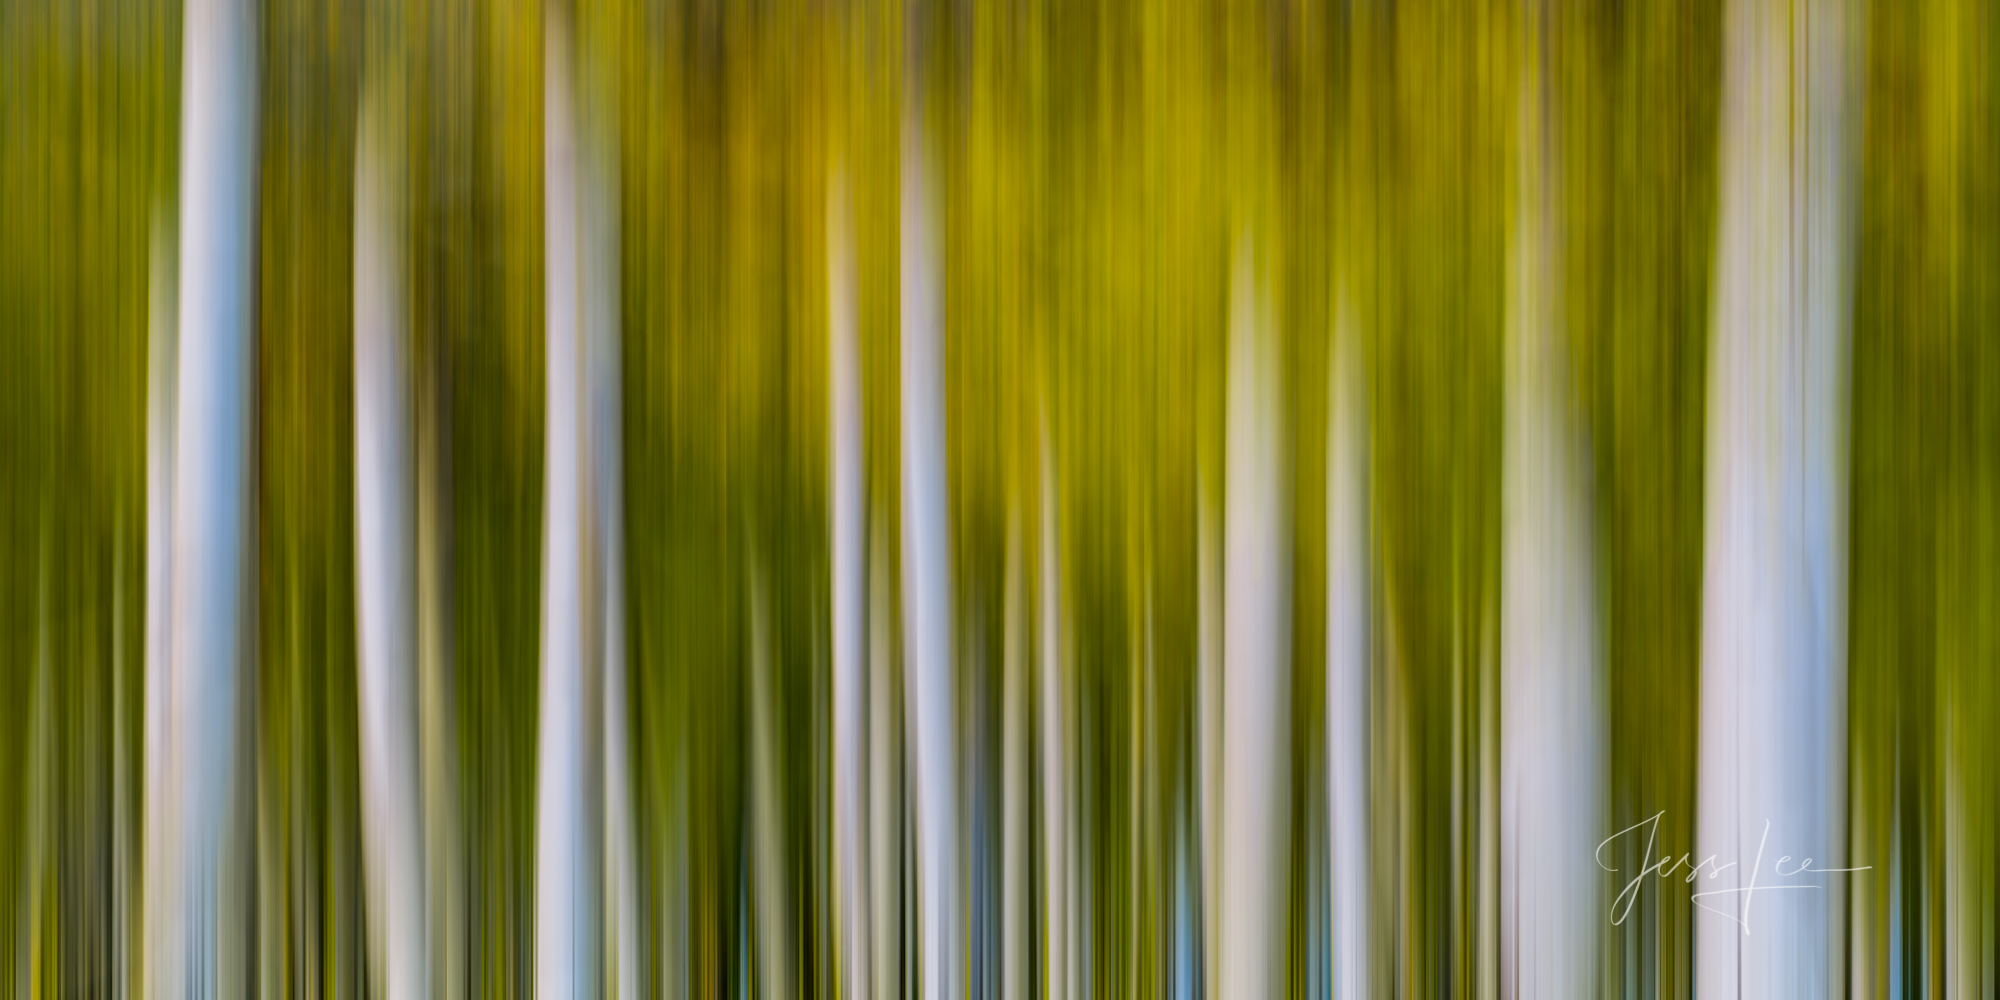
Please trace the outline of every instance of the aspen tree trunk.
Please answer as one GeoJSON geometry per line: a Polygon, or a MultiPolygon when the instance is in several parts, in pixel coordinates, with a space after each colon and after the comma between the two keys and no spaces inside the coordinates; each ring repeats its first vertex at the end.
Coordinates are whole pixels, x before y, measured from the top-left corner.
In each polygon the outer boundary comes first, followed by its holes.
{"type": "Polygon", "coordinates": [[[1852,163],[1848,136],[1856,117],[1845,0],[1731,0],[1726,13],[1716,294],[1710,363],[1696,857],[1738,866],[1698,888],[1719,891],[1757,885],[1808,884],[1823,888],[1719,894],[1696,898],[1696,984],[1704,998],[1843,995],[1842,898],[1852,875],[1778,877],[1773,865],[1780,856],[1811,857],[1819,870],[1869,863],[1845,854],[1845,459],[1852,163]]]}
{"type": "Polygon", "coordinates": [[[1004,590],[1004,639],[1002,692],[1002,858],[1001,971],[1003,1000],[1027,1000],[1032,984],[1027,936],[1029,928],[1025,908],[1030,875],[1027,862],[1027,771],[1026,720],[1028,692],[1026,675],[1028,658],[1024,575],[1019,501],[1010,498],[1004,590]]]}
{"type": "Polygon", "coordinates": [[[541,677],[537,788],[536,995],[547,998],[596,997],[603,991],[602,824],[599,667],[593,615],[597,597],[589,550],[591,505],[587,480],[588,426],[582,395],[585,375],[581,237],[579,232],[578,135],[572,10],[564,0],[549,0],[544,9],[544,141],[547,385],[541,677]]]}
{"type": "MultiPolygon", "coordinates": [[[[598,631],[594,645],[601,655],[605,880],[604,886],[612,996],[624,1000],[639,997],[640,940],[638,928],[639,898],[628,721],[622,427],[622,348],[619,131],[616,77],[609,57],[586,59],[579,154],[580,244],[585,370],[586,445],[584,454],[592,504],[586,543],[595,576],[593,617],[598,631]]],[[[597,8],[595,53],[610,50],[604,7],[597,8]]]]}
{"type": "Polygon", "coordinates": [[[1289,854],[1290,744],[1289,710],[1291,581],[1287,457],[1283,419],[1280,345],[1247,239],[1238,251],[1232,293],[1227,413],[1227,500],[1225,508],[1223,734],[1219,954],[1220,996],[1253,1000],[1276,997],[1284,984],[1286,889],[1289,854]]]}
{"type": "Polygon", "coordinates": [[[258,28],[255,5],[248,0],[190,0],[184,11],[179,274],[175,445],[174,449],[172,657],[169,706],[165,885],[159,899],[147,902],[166,938],[154,965],[156,995],[238,997],[250,992],[251,940],[249,905],[254,856],[247,761],[251,738],[254,630],[252,430],[255,341],[253,307],[257,173],[258,28]]]}
{"type": "Polygon", "coordinates": [[[429,994],[421,776],[418,743],[410,345],[405,277],[403,188],[406,183],[405,134],[393,67],[370,67],[357,144],[354,253],[355,529],[357,552],[361,773],[367,902],[375,977],[392,1000],[429,994]]]}
{"type": "Polygon", "coordinates": [[[1040,541],[1040,719],[1042,743],[1042,807],[1044,827],[1044,932],[1047,945],[1047,996],[1052,1000],[1063,1000],[1074,993],[1073,968],[1077,951],[1072,947],[1071,862],[1066,709],[1058,495],[1052,438],[1044,415],[1040,437],[1041,490],[1040,541]]]}
{"type": "Polygon", "coordinates": [[[839,918],[848,997],[868,998],[871,984],[869,826],[869,773],[867,644],[868,582],[863,410],[857,340],[848,189],[844,171],[837,165],[830,173],[827,210],[830,343],[831,510],[833,637],[834,769],[839,877],[839,918]]]}
{"type": "Polygon", "coordinates": [[[1223,670],[1222,550],[1220,516],[1206,484],[1207,472],[1198,475],[1197,490],[1198,655],[1197,678],[1201,868],[1201,965],[1204,997],[1219,997],[1222,850],[1223,670]]]}
{"type": "Polygon", "coordinates": [[[1503,472],[1501,628],[1502,656],[1502,911],[1508,939],[1501,949],[1501,995],[1556,998],[1596,996],[1602,909],[1597,905],[1601,871],[1580,863],[1603,836],[1607,746],[1591,549],[1591,507],[1584,469],[1586,452],[1561,316],[1559,155],[1537,48],[1551,44],[1545,25],[1536,24],[1519,100],[1516,212],[1508,325],[1503,472]]]}
{"type": "Polygon", "coordinates": [[[901,342],[905,665],[910,734],[915,738],[911,770],[915,778],[919,875],[922,990],[924,1000],[946,1000],[961,995],[958,840],[952,719],[954,706],[953,599],[942,386],[942,322],[935,233],[921,110],[913,97],[904,126],[901,207],[901,342]]]}
{"type": "Polygon", "coordinates": [[[1327,743],[1328,751],[1332,981],[1333,1000],[1362,1000],[1370,995],[1369,952],[1370,847],[1369,822],[1372,571],[1367,440],[1368,402],[1362,347],[1344,287],[1339,293],[1334,334],[1328,474],[1328,560],[1327,743]]]}
{"type": "Polygon", "coordinates": [[[872,506],[867,567],[868,605],[869,845],[872,994],[875,1000],[894,1000],[903,996],[903,870],[904,766],[898,686],[890,547],[891,532],[882,506],[872,506]]]}
{"type": "Polygon", "coordinates": [[[171,916],[160,903],[167,898],[170,835],[169,779],[173,614],[173,509],[177,355],[176,239],[170,207],[162,201],[153,208],[149,268],[149,294],[144,685],[142,899],[144,979],[138,985],[145,996],[159,996],[162,983],[156,971],[167,944],[165,922],[171,916]]]}

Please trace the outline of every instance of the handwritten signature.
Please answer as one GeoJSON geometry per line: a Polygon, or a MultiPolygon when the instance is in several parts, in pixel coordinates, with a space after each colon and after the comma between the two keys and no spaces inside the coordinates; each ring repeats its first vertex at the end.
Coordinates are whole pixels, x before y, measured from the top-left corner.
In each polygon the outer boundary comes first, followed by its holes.
{"type": "MultiPolygon", "coordinates": [[[[1727,917],[1741,926],[1745,935],[1749,937],[1752,901],[1758,891],[1773,890],[1824,889],[1820,884],[1757,884],[1771,824],[1767,818],[1748,885],[1692,893],[1691,900],[1697,907],[1727,917]],[[1743,898],[1740,917],[1701,902],[1704,898],[1741,893],[1743,898]]],[[[1637,901],[1644,877],[1652,874],[1663,880],[1689,861],[1692,855],[1685,854],[1676,862],[1669,853],[1655,861],[1649,860],[1627,883],[1612,905],[1610,916],[1612,925],[1621,925],[1637,901]]],[[[1642,827],[1649,827],[1643,858],[1650,860],[1663,811],[1606,838],[1598,846],[1595,856],[1600,867],[1607,871],[1619,871],[1604,863],[1603,850],[1613,841],[1642,827]]],[[[1787,854],[1776,861],[1773,871],[1778,878],[1792,878],[1803,873],[1826,874],[1871,870],[1872,866],[1835,869],[1812,868],[1814,859],[1806,858],[1787,872],[1783,866],[1794,859],[1787,854]]],[[[1736,867],[1736,862],[1717,865],[1715,856],[1711,855],[1690,867],[1683,881],[1692,885],[1705,867],[1711,880],[1729,868],[1736,867]]]]}

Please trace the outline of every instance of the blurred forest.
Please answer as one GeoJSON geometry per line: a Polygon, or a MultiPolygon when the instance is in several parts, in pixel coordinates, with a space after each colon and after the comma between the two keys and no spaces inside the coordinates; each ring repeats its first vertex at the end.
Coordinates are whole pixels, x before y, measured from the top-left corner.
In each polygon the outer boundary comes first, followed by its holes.
{"type": "MultiPolygon", "coordinates": [[[[1596,829],[1621,830],[1663,811],[1663,848],[1692,849],[1696,812],[1708,408],[1728,4],[1783,0],[253,0],[259,27],[255,286],[253,731],[256,968],[259,995],[359,996],[370,986],[357,690],[354,329],[357,134],[364,79],[379,58],[401,75],[408,327],[423,433],[443,478],[458,993],[506,998],[535,992],[537,733],[545,521],[544,46],[550,17],[573,18],[579,64],[610,82],[622,353],[628,732],[641,990],[666,997],[768,994],[760,948],[788,956],[791,993],[851,993],[843,950],[834,743],[829,247],[851,237],[870,593],[868,655],[900,671],[901,206],[912,141],[924,152],[935,209],[954,652],[954,771],[965,996],[1194,996],[1218,993],[1206,935],[1219,917],[1203,875],[1205,601],[1226,502],[1233,267],[1248,258],[1277,357],[1289,595],[1281,978],[1286,996],[1335,996],[1329,847],[1329,372],[1348,337],[1366,382],[1367,512],[1374,563],[1366,900],[1371,996],[1512,995],[1501,981],[1501,567],[1510,282],[1527,164],[1544,171],[1565,394],[1585,442],[1583,476],[1600,637],[1606,779],[1596,829]],[[1040,836],[1041,789],[1059,722],[1070,849],[1069,961],[1079,964],[1061,992],[1040,836]],[[757,720],[768,718],[784,913],[759,922],[757,720]],[[1040,707],[1042,654],[1018,648],[1053,608],[1059,717],[1040,707]],[[752,646],[766,642],[770,690],[760,709],[752,646]],[[1060,598],[1025,600],[1023,581],[1053,580],[1060,598]],[[1010,920],[1025,920],[1025,952],[1006,952],[1010,920]]],[[[172,321],[180,159],[183,12],[173,0],[0,0],[0,988],[22,996],[127,995],[141,990],[144,930],[149,337],[172,321]]],[[[2000,16],[1982,0],[1856,0],[1847,6],[1861,116],[1850,126],[1854,176],[1850,377],[1845,395],[1847,852],[1873,872],[1833,918],[1850,950],[1846,990],[1873,996],[1991,990],[2000,866],[2000,16]]],[[[1603,928],[1589,972],[1601,996],[1694,994],[1694,911],[1684,892],[1650,893],[1630,920],[1603,928]]],[[[916,995],[915,804],[886,798],[894,939],[875,995],[916,995]]]]}

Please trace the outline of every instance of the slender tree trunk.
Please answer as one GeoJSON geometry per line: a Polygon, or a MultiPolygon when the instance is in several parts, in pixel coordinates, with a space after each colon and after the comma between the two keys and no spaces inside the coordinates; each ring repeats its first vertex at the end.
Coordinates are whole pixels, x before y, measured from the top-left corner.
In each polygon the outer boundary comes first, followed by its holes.
{"type": "Polygon", "coordinates": [[[1232,292],[1228,397],[1227,503],[1225,510],[1223,769],[1219,995],[1250,1000],[1277,996],[1284,983],[1286,889],[1289,854],[1290,537],[1279,344],[1247,241],[1238,251],[1232,292]]]}
{"type": "Polygon", "coordinates": [[[357,550],[361,772],[368,909],[376,976],[392,1000],[430,993],[427,940],[415,624],[415,571],[411,352],[405,279],[403,189],[406,171],[404,126],[391,69],[377,67],[364,99],[357,148],[355,207],[355,530],[357,550]]]}
{"type": "Polygon", "coordinates": [[[1074,993],[1072,970],[1076,952],[1072,945],[1070,818],[1068,791],[1067,722],[1065,682],[1058,496],[1052,438],[1045,415],[1040,432],[1040,697],[1040,721],[1042,741],[1042,807],[1044,827],[1044,931],[1047,949],[1047,996],[1052,1000],[1063,1000],[1074,993]]]}
{"type": "Polygon", "coordinates": [[[131,666],[127,638],[129,550],[128,534],[129,508],[125,495],[121,492],[114,523],[112,586],[112,738],[110,908],[110,940],[105,975],[111,990],[129,997],[138,990],[131,976],[131,905],[134,897],[131,871],[135,830],[132,809],[132,749],[129,699],[131,666]]]}
{"type": "Polygon", "coordinates": [[[1599,929],[1606,918],[1597,903],[1601,872],[1580,864],[1603,835],[1606,737],[1590,540],[1591,506],[1583,470],[1585,452],[1560,316],[1559,223],[1561,192],[1546,90],[1531,54],[1519,104],[1518,184],[1506,378],[1501,614],[1502,648],[1502,911],[1509,940],[1502,948],[1501,994],[1524,997],[1584,997],[1598,992],[1599,929]]]}
{"type": "Polygon", "coordinates": [[[750,588],[750,685],[754,871],[757,923],[758,995],[766,1000],[781,1000],[792,996],[790,914],[785,874],[783,806],[775,715],[772,641],[768,597],[758,554],[753,552],[750,588]]]}
{"type": "Polygon", "coordinates": [[[1217,507],[1206,484],[1207,472],[1201,473],[1197,481],[1198,671],[1197,679],[1201,866],[1201,965],[1204,997],[1220,996],[1220,964],[1223,719],[1223,632],[1221,531],[1217,507]]]}
{"type": "Polygon", "coordinates": [[[906,678],[916,792],[922,971],[924,1000],[946,1000],[961,995],[958,837],[952,721],[954,699],[953,599],[942,386],[942,320],[931,194],[920,107],[912,100],[904,126],[901,207],[901,311],[904,574],[906,678]]]}
{"type": "Polygon", "coordinates": [[[848,189],[844,172],[836,166],[829,179],[827,216],[829,273],[831,477],[834,728],[834,758],[841,943],[849,997],[867,998],[871,982],[869,845],[867,621],[868,582],[863,414],[857,339],[848,189]]]}
{"type": "Polygon", "coordinates": [[[904,764],[901,740],[893,598],[890,549],[891,533],[882,506],[873,506],[866,574],[868,590],[868,679],[870,890],[873,993],[874,1000],[894,1000],[903,996],[903,886],[904,764]]]}
{"type": "Polygon", "coordinates": [[[1327,722],[1332,970],[1332,996],[1337,1000],[1360,1000],[1370,996],[1369,945],[1370,856],[1369,823],[1372,571],[1367,440],[1368,402],[1360,332],[1353,320],[1344,286],[1339,293],[1334,334],[1328,476],[1328,587],[1327,722]]]}
{"type": "Polygon", "coordinates": [[[1696,857],[1739,866],[1700,887],[1719,891],[1757,884],[1813,884],[1820,888],[1699,897],[1696,921],[1697,989],[1703,997],[1841,995],[1844,976],[1840,908],[1849,875],[1779,878],[1772,867],[1779,856],[1812,857],[1816,869],[1851,867],[1845,855],[1845,449],[1851,166],[1848,131],[1853,123],[1847,3],[1842,0],[1731,0],[1726,17],[1717,282],[1710,372],[1696,857]]]}
{"type": "Polygon", "coordinates": [[[1029,659],[1019,501],[1010,499],[1004,589],[1004,640],[1002,691],[1002,860],[1001,969],[1003,1000],[1025,1000],[1032,995],[1027,935],[1029,930],[1026,911],[1029,874],[1027,852],[1027,664],[1029,659]]]}
{"type": "MultiPolygon", "coordinates": [[[[613,996],[623,1000],[639,997],[640,939],[638,928],[639,897],[628,720],[622,426],[622,348],[619,131],[616,78],[609,58],[588,59],[583,92],[579,196],[583,214],[580,244],[586,366],[584,404],[588,413],[585,456],[591,493],[591,529],[586,539],[595,574],[596,647],[601,654],[605,886],[613,996]]],[[[608,27],[602,7],[593,24],[601,34],[608,27]]],[[[598,45],[592,51],[607,52],[611,45],[598,45]]]]}
{"type": "Polygon", "coordinates": [[[167,897],[170,800],[168,796],[171,707],[174,451],[176,426],[176,239],[171,211],[164,200],[153,211],[149,268],[149,298],[144,686],[142,899],[144,978],[139,986],[146,996],[159,996],[162,983],[155,971],[167,945],[165,920],[171,916],[161,904],[167,897]]]}
{"type": "Polygon", "coordinates": [[[537,789],[536,992],[541,997],[598,997],[602,991],[602,789],[599,769],[601,696],[593,613],[598,596],[590,550],[592,509],[587,478],[588,422],[584,408],[585,348],[579,220],[577,104],[571,9],[563,0],[551,0],[544,9],[544,115],[545,248],[547,275],[546,373],[547,377],[542,655],[537,789]]]}
{"type": "Polygon", "coordinates": [[[168,771],[168,867],[162,897],[148,902],[165,933],[154,982],[160,994],[238,997],[250,992],[249,909],[254,852],[247,786],[252,769],[238,765],[254,745],[248,730],[254,629],[252,431],[255,337],[253,323],[257,172],[257,29],[255,5],[247,0],[190,0],[184,11],[179,280],[173,518],[173,619],[168,771]]]}

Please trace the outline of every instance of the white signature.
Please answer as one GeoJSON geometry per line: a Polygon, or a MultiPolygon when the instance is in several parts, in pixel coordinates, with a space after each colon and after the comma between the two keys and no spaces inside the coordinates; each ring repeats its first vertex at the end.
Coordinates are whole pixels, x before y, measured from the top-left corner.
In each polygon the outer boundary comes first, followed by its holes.
{"type": "MultiPolygon", "coordinates": [[[[1823,889],[1819,884],[1757,884],[1771,823],[1767,819],[1747,886],[1692,893],[1690,898],[1697,907],[1727,917],[1741,926],[1746,937],[1750,935],[1751,906],[1757,892],[1767,890],[1823,889]],[[1704,898],[1738,893],[1743,895],[1741,917],[1702,903],[1704,898]]],[[[1690,860],[1691,855],[1685,854],[1676,862],[1669,854],[1648,862],[1629,881],[1613,903],[1610,914],[1612,925],[1619,925],[1627,918],[1639,895],[1643,879],[1650,874],[1663,880],[1690,860]]],[[[1598,865],[1606,871],[1619,871],[1603,863],[1602,851],[1610,842],[1643,826],[1650,826],[1643,858],[1651,859],[1654,841],[1664,811],[1624,829],[1600,842],[1595,855],[1598,865]]],[[[1817,869],[1812,867],[1814,858],[1806,858],[1788,872],[1782,867],[1794,858],[1786,854],[1778,859],[1773,870],[1779,878],[1791,878],[1803,873],[1824,874],[1871,870],[1872,866],[1836,869],[1817,869]]],[[[1709,869],[1708,878],[1713,879],[1737,862],[1717,865],[1715,856],[1711,855],[1690,867],[1683,881],[1692,884],[1705,866],[1709,869]]]]}

